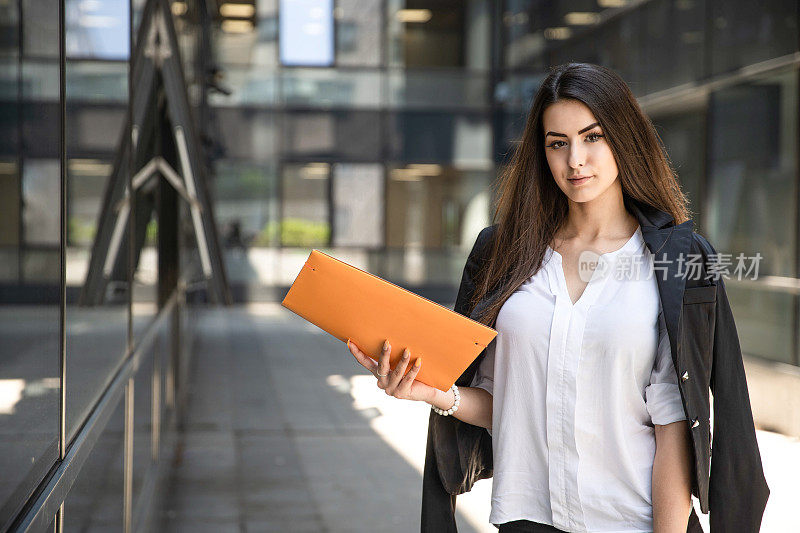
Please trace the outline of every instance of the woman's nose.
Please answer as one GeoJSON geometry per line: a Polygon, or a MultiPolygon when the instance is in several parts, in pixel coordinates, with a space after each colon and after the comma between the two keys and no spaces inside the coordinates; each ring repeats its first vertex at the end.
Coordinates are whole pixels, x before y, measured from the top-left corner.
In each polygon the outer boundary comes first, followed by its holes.
{"type": "Polygon", "coordinates": [[[574,144],[570,146],[569,159],[569,166],[576,169],[582,167],[585,163],[586,154],[584,148],[574,144]]]}

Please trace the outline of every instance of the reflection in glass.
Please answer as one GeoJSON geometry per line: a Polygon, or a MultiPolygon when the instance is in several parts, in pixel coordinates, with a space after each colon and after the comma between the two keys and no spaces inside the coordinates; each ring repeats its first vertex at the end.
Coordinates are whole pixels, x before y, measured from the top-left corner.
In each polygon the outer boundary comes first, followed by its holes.
{"type": "Polygon", "coordinates": [[[307,247],[328,245],[330,234],[328,195],[328,184],[330,173],[330,165],[326,163],[310,163],[302,165],[291,164],[284,166],[282,180],[282,199],[281,242],[283,246],[300,246],[307,247]]]}
{"type": "MultiPolygon", "coordinates": [[[[638,29],[635,44],[627,42],[627,46],[638,49],[637,79],[640,83],[636,94],[649,94],[664,89],[681,85],[704,77],[704,50],[707,45],[705,38],[706,9],[708,5],[704,2],[676,2],[672,0],[658,0],[646,3],[641,9],[641,19],[633,21],[638,29]],[[663,67],[670,64],[670,68],[663,67]]],[[[613,30],[605,32],[605,39],[613,38],[613,30]]],[[[615,62],[612,67],[620,64],[615,62]]]]}
{"type": "MultiPolygon", "coordinates": [[[[66,78],[68,98],[71,103],[83,102],[94,103],[94,108],[89,107],[78,108],[82,114],[91,111],[99,111],[124,112],[126,105],[118,108],[106,108],[95,105],[101,102],[116,102],[123,103],[127,102],[128,89],[127,84],[127,62],[116,61],[107,62],[69,60],[67,64],[66,78]]],[[[67,142],[73,141],[73,137],[82,133],[81,128],[77,128],[73,131],[69,131],[67,142]]],[[[116,143],[118,138],[112,137],[103,141],[107,143],[116,143]]],[[[108,119],[104,121],[115,120],[121,121],[121,118],[108,119]]]]}
{"type": "Polygon", "coordinates": [[[701,195],[701,190],[704,179],[705,146],[704,139],[704,129],[706,118],[704,110],[688,109],[681,109],[680,113],[658,116],[653,119],[656,129],[664,144],[677,174],[682,188],[689,198],[693,217],[694,229],[702,233],[703,221],[701,217],[702,200],[701,195]]]}
{"type": "Polygon", "coordinates": [[[419,67],[462,67],[469,63],[465,57],[465,41],[476,36],[465,31],[465,21],[468,17],[468,8],[470,3],[462,0],[441,0],[430,2],[393,0],[388,2],[386,8],[389,55],[390,66],[419,67]]]}
{"type": "Polygon", "coordinates": [[[798,3],[793,0],[763,0],[759,2],[736,2],[734,9],[729,3],[711,2],[708,5],[710,16],[709,26],[710,30],[709,47],[712,74],[730,72],[742,67],[781,56],[794,53],[798,48],[798,17],[800,16],[798,3]]]}
{"type": "Polygon", "coordinates": [[[484,109],[489,103],[489,76],[481,72],[454,70],[440,71],[442,70],[423,69],[425,70],[400,70],[390,71],[388,75],[389,93],[389,106],[407,109],[434,109],[453,108],[462,109],[467,108],[484,109]]]}
{"type": "Polygon", "coordinates": [[[468,252],[477,235],[489,223],[489,181],[493,176],[491,171],[469,170],[430,164],[411,164],[391,169],[387,186],[386,212],[392,214],[386,220],[387,244],[390,254],[386,262],[386,274],[389,278],[412,284],[433,283],[451,284],[453,279],[459,279],[465,258],[464,249],[468,252]]]}
{"type": "Polygon", "coordinates": [[[138,259],[135,263],[131,287],[132,293],[132,321],[134,345],[137,345],[144,333],[156,316],[158,308],[158,221],[155,206],[155,199],[146,199],[140,193],[136,199],[137,218],[144,217],[148,220],[145,231],[144,243],[139,254],[138,259]]]}
{"type": "MultiPolygon", "coordinates": [[[[280,135],[278,127],[277,113],[249,109],[245,111],[240,109],[216,108],[214,112],[218,126],[219,135],[217,141],[223,145],[226,158],[244,160],[237,163],[244,169],[248,168],[251,163],[257,163],[261,165],[274,164],[280,135]]],[[[226,179],[225,174],[215,179],[226,179]]],[[[249,172],[242,170],[247,173],[243,178],[250,176],[249,172]]],[[[251,179],[244,179],[249,184],[251,179]]]]}
{"type": "Polygon", "coordinates": [[[226,267],[229,280],[238,283],[272,283],[274,258],[268,247],[277,246],[279,242],[279,213],[277,167],[271,164],[260,165],[255,162],[249,163],[231,160],[221,160],[216,163],[214,184],[215,214],[221,244],[226,260],[226,267]]]}
{"type": "Polygon", "coordinates": [[[491,131],[487,115],[482,113],[459,114],[435,111],[425,112],[408,111],[390,115],[389,126],[390,153],[394,159],[402,161],[434,162],[444,164],[465,163],[459,159],[469,160],[470,164],[477,164],[481,167],[485,167],[490,159],[491,131]]]}
{"type": "Polygon", "coordinates": [[[334,225],[333,246],[342,246],[379,247],[383,245],[383,229],[384,210],[375,208],[383,203],[384,189],[384,173],[382,164],[362,164],[336,163],[333,168],[333,195],[334,225]]]}
{"type": "Polygon", "coordinates": [[[759,252],[762,258],[758,264],[758,278],[763,281],[765,276],[796,277],[796,226],[785,222],[795,217],[797,190],[798,87],[796,70],[713,91],[710,97],[709,120],[709,138],[710,142],[708,231],[710,240],[719,253],[732,254],[722,258],[727,264],[731,279],[729,293],[735,309],[737,325],[742,331],[742,347],[745,352],[777,360],[790,360],[792,352],[792,310],[795,296],[762,285],[736,281],[737,256],[743,253],[745,270],[753,264],[752,257],[759,252]]]}
{"type": "Polygon", "coordinates": [[[295,66],[328,66],[332,64],[334,59],[333,42],[333,0],[281,0],[279,4],[279,44],[281,64],[295,66]]]}
{"type": "Polygon", "coordinates": [[[68,60],[67,65],[67,125],[67,224],[66,263],[67,305],[65,313],[66,329],[66,417],[67,443],[71,441],[123,360],[127,346],[127,280],[108,281],[102,304],[95,306],[78,305],[78,299],[86,279],[105,192],[114,168],[114,155],[122,137],[127,103],[127,68],[124,62],[117,63],[68,60]],[[98,80],[97,93],[85,90],[87,83],[94,87],[90,80],[98,80]],[[115,93],[114,101],[109,104],[108,92],[115,93]]]}
{"type": "Polygon", "coordinates": [[[382,158],[383,139],[382,114],[376,111],[356,110],[344,110],[333,112],[295,112],[284,115],[281,145],[284,157],[289,158],[296,157],[306,159],[311,157],[364,160],[378,160],[382,158]]]}
{"type": "Polygon", "coordinates": [[[336,44],[337,66],[379,66],[381,61],[381,40],[382,2],[378,0],[338,0],[336,4],[337,13],[336,22],[336,44]]]}
{"type": "Polygon", "coordinates": [[[23,214],[24,240],[26,244],[39,244],[57,247],[60,241],[60,210],[59,206],[60,188],[60,165],[58,159],[42,160],[29,159],[23,167],[23,196],[22,200],[23,214]]]}
{"type": "Polygon", "coordinates": [[[280,75],[280,84],[281,104],[289,106],[328,107],[339,105],[351,108],[376,108],[381,104],[382,84],[383,79],[381,73],[377,71],[355,71],[331,69],[305,69],[297,68],[283,70],[280,75]]]}
{"type": "Polygon", "coordinates": [[[797,120],[797,76],[794,70],[783,74],[715,91],[711,94],[709,136],[711,145],[709,165],[710,193],[709,230],[719,251],[754,253],[758,249],[765,257],[758,272],[762,275],[795,276],[795,226],[784,222],[793,217],[795,206],[797,165],[795,156],[798,129],[797,120]]]}
{"type": "MultiPolygon", "coordinates": [[[[58,10],[53,8],[53,4],[36,0],[22,0],[22,38],[22,49],[27,57],[45,57],[58,58],[58,10]]],[[[54,82],[58,87],[58,78],[54,82]]]]}
{"type": "Polygon", "coordinates": [[[133,449],[132,478],[133,485],[132,500],[133,507],[136,508],[141,492],[142,486],[150,466],[153,462],[153,444],[152,440],[153,420],[153,394],[155,359],[160,357],[160,337],[155,335],[151,344],[145,347],[134,380],[133,449]]]}
{"type": "Polygon", "coordinates": [[[108,0],[89,2],[82,0],[65,0],[66,52],[70,57],[89,57],[99,59],[128,59],[129,0],[108,0]]]}
{"type": "Polygon", "coordinates": [[[123,452],[124,430],[124,407],[125,403],[123,395],[80,472],[64,503],[64,532],[102,531],[123,531],[124,456],[123,452]]]}
{"type": "MultiPolygon", "coordinates": [[[[26,54],[19,58],[21,69],[6,63],[2,70],[3,88],[0,92],[0,112],[4,142],[0,142],[0,313],[0,530],[4,530],[57,459],[58,452],[60,380],[60,191],[58,85],[58,63],[32,63],[27,54],[36,53],[42,56],[58,56],[57,11],[41,3],[25,1],[26,15],[21,33],[26,54]],[[53,86],[57,97],[51,98],[53,86]],[[25,143],[18,142],[24,135],[25,143]]],[[[1,9],[0,20],[5,32],[1,49],[16,62],[20,48],[18,18],[13,9],[1,9]]]]}

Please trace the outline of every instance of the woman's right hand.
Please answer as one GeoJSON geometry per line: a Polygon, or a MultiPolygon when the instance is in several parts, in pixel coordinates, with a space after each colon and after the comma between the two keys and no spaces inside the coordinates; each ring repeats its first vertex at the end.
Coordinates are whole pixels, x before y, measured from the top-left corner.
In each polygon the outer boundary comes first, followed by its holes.
{"type": "Polygon", "coordinates": [[[377,386],[388,395],[401,399],[406,399],[431,403],[435,397],[437,389],[424,383],[417,381],[415,378],[421,368],[422,358],[416,358],[415,363],[406,374],[405,371],[410,360],[410,352],[407,347],[394,369],[390,369],[389,359],[391,352],[391,346],[387,339],[383,348],[376,361],[365,354],[351,341],[348,342],[348,347],[358,362],[373,374],[377,380],[377,386]],[[382,374],[386,376],[377,375],[382,374]]]}

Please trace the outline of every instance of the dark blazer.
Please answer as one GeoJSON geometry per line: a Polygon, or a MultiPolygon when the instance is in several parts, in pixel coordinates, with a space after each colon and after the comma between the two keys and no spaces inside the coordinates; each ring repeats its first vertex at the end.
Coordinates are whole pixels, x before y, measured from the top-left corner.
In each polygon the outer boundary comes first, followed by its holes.
{"type": "MultiPolygon", "coordinates": [[[[738,336],[722,277],[715,278],[704,271],[700,276],[678,274],[686,265],[677,258],[701,253],[704,261],[715,251],[705,238],[693,231],[692,219],[676,226],[670,214],[626,197],[630,210],[638,219],[646,245],[658,261],[657,266],[666,265],[666,274],[655,272],[680,392],[693,444],[692,494],[698,497],[702,513],[710,514],[711,533],[747,533],[759,531],[763,513],[770,492],[764,476],[755,431],[738,336]],[[713,461],[711,439],[709,387],[714,400],[713,461]]],[[[423,482],[421,532],[426,533],[457,532],[454,515],[456,495],[470,491],[475,481],[493,476],[492,439],[484,428],[463,422],[452,416],[443,416],[430,412],[423,482]]],[[[497,287],[469,310],[468,303],[474,289],[474,277],[487,255],[496,224],[481,230],[467,259],[454,308],[456,312],[474,319],[498,294],[497,287]]],[[[459,386],[469,386],[477,368],[486,353],[485,349],[455,382],[459,386]]],[[[701,531],[694,509],[687,531],[701,531]]]]}

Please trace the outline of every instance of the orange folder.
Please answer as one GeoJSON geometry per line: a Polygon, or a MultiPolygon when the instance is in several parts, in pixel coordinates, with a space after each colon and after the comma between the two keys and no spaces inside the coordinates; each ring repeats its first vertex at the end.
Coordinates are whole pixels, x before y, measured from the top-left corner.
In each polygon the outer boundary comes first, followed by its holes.
{"type": "Polygon", "coordinates": [[[345,343],[349,339],[376,361],[385,338],[391,343],[390,366],[394,368],[406,347],[410,349],[409,370],[417,357],[423,357],[423,362],[416,379],[446,392],[469,365],[497,335],[497,331],[383,279],[314,249],[296,278],[281,305],[345,343]]]}

